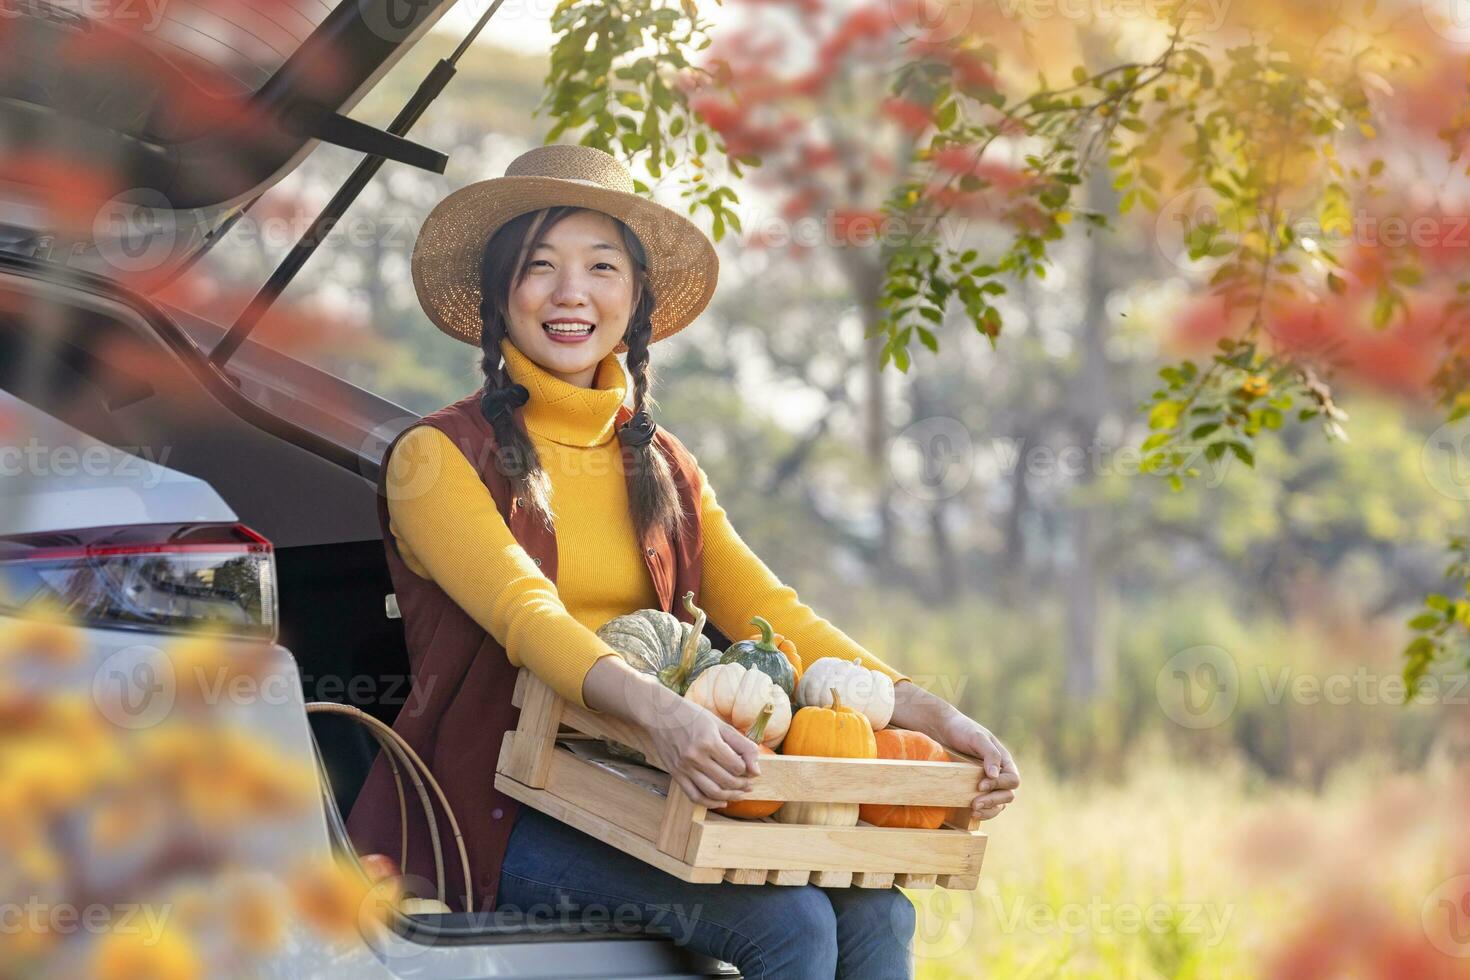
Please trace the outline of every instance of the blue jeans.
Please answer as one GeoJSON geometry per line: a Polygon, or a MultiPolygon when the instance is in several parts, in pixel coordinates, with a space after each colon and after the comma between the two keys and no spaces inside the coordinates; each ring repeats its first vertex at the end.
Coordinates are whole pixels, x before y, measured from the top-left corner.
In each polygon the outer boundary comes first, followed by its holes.
{"type": "Polygon", "coordinates": [[[524,804],[519,809],[501,871],[497,909],[531,915],[559,915],[626,931],[647,930],[670,936],[676,944],[733,964],[750,980],[907,980],[913,976],[912,945],[916,921],[914,904],[898,889],[824,888],[813,886],[695,884],[681,880],[524,804]]]}

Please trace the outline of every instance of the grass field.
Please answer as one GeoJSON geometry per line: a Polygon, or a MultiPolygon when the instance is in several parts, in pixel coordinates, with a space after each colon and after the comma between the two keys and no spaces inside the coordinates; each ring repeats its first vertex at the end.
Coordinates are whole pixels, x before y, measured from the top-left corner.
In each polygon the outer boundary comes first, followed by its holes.
{"type": "Polygon", "coordinates": [[[911,892],[921,911],[916,948],[919,977],[925,980],[976,977],[1017,978],[1470,977],[1470,880],[1454,881],[1470,871],[1470,777],[1441,756],[1419,773],[1397,773],[1368,760],[1340,766],[1319,793],[1264,783],[1238,764],[1190,766],[1158,750],[1134,758],[1123,780],[1105,784],[1054,780],[1034,766],[1024,771],[1022,796],[987,829],[990,836],[981,887],[973,893],[911,892]]]}

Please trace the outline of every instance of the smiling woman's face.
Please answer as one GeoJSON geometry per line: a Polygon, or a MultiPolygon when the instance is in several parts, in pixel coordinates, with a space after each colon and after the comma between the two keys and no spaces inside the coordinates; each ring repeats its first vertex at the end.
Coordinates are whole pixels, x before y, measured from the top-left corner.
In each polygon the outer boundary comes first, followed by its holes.
{"type": "Polygon", "coordinates": [[[596,367],[622,340],[633,308],[634,272],[632,257],[626,253],[617,221],[602,212],[583,210],[570,214],[542,234],[527,257],[525,275],[509,294],[509,338],[521,352],[549,372],[570,383],[589,388],[595,379],[596,367]]]}

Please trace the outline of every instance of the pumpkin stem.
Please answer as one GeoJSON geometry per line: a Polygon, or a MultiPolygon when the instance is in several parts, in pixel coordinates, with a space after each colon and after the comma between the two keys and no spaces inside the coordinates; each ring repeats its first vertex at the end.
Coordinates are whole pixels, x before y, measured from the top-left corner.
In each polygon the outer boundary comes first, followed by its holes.
{"type": "Polygon", "coordinates": [[[673,677],[677,686],[672,689],[682,692],[696,657],[699,641],[706,619],[705,612],[694,605],[694,593],[688,590],[683,596],[685,608],[696,619],[685,641],[680,664],[673,677]]]}
{"type": "Polygon", "coordinates": [[[773,713],[774,705],[772,701],[767,701],[759,714],[746,733],[746,737],[759,744],[769,721],[773,713]]]}
{"type": "Polygon", "coordinates": [[[832,703],[831,708],[834,712],[844,710],[845,706],[842,705],[838,694],[838,689],[834,687],[829,688],[832,694],[832,703]]]}
{"type": "Polygon", "coordinates": [[[761,632],[761,637],[757,644],[761,648],[768,652],[778,652],[777,648],[774,643],[774,633],[772,625],[762,617],[757,615],[751,620],[751,624],[757,626],[761,632]]]}

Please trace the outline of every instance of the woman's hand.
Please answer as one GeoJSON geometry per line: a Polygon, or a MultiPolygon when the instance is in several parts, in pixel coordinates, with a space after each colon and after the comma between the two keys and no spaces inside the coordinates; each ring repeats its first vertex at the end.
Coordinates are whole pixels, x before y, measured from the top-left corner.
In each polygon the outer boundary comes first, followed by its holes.
{"type": "Polygon", "coordinates": [[[1013,800],[1019,784],[1019,774],[1012,756],[1002,743],[985,727],[955,709],[954,713],[941,724],[939,733],[932,736],[956,751],[977,757],[985,769],[978,786],[981,793],[971,800],[971,809],[973,814],[983,820],[993,819],[1013,800]]]}
{"type": "Polygon", "coordinates": [[[636,671],[620,657],[611,654],[598,660],[584,677],[583,694],[588,707],[639,727],[653,744],[658,763],[671,774],[672,780],[696,803],[716,808],[745,795],[759,771],[757,744],[703,706],[682,697],[648,675],[636,671]]]}
{"type": "Polygon", "coordinates": [[[757,744],[703,706],[682,697],[654,682],[661,693],[653,697],[652,711],[637,719],[653,744],[660,763],[670,773],[673,780],[695,803],[714,809],[747,795],[759,770],[757,744]]]}
{"type": "Polygon", "coordinates": [[[910,681],[900,681],[895,686],[895,708],[891,722],[894,726],[923,732],[953,750],[978,758],[985,770],[976,787],[981,792],[971,800],[971,813],[983,820],[993,819],[1014,799],[1019,783],[1019,772],[1009,751],[987,728],[965,715],[952,705],[910,681]]]}

